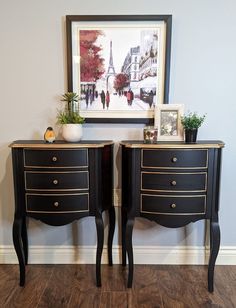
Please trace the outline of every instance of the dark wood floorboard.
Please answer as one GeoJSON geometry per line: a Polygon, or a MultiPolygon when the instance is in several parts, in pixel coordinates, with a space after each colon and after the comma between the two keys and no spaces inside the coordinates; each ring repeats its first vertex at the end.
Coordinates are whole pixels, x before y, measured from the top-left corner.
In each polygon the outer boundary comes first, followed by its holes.
{"type": "Polygon", "coordinates": [[[41,297],[47,288],[54,266],[46,265],[43,266],[39,265],[32,265],[27,267],[26,274],[26,283],[24,287],[20,287],[18,279],[19,277],[18,266],[12,265],[0,265],[0,307],[10,307],[28,308],[37,307],[41,297]],[[6,277],[6,268],[8,274],[6,277]]]}
{"type": "Polygon", "coordinates": [[[41,308],[51,307],[56,308],[64,307],[75,308],[147,308],[168,308],[221,307],[230,308],[236,307],[236,266],[216,266],[215,273],[215,292],[212,294],[207,291],[207,266],[182,266],[160,265],[135,265],[133,289],[126,289],[127,277],[127,270],[120,265],[114,265],[112,268],[107,265],[102,265],[102,288],[97,288],[95,284],[95,265],[28,265],[26,273],[26,284],[23,288],[18,285],[19,274],[17,265],[0,265],[0,308],[20,307],[41,308]]]}

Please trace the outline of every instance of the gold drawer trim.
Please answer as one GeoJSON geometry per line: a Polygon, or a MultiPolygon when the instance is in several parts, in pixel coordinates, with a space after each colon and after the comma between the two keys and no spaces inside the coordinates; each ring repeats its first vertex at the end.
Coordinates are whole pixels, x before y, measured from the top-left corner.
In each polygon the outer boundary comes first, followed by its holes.
{"type": "Polygon", "coordinates": [[[159,169],[207,169],[208,167],[208,149],[179,149],[173,148],[173,150],[178,151],[206,151],[207,153],[206,161],[206,165],[201,167],[170,167],[152,166],[144,166],[143,163],[143,151],[169,151],[171,150],[167,148],[165,149],[141,149],[141,168],[152,169],[156,168],[159,169]]]}
{"type": "Polygon", "coordinates": [[[141,194],[140,203],[140,212],[143,213],[158,215],[169,215],[174,216],[178,215],[179,216],[188,216],[201,215],[205,215],[206,213],[206,195],[159,195],[145,194],[141,194]],[[204,212],[190,213],[173,213],[159,212],[155,212],[143,211],[142,208],[142,196],[167,197],[172,197],[177,198],[182,197],[186,198],[193,197],[204,197],[204,212]]]}
{"type": "Polygon", "coordinates": [[[25,190],[30,191],[78,191],[89,190],[89,172],[87,171],[66,171],[62,172],[58,171],[53,172],[45,171],[24,171],[24,172],[25,190]],[[33,189],[27,188],[26,181],[26,173],[40,173],[47,174],[56,173],[60,174],[71,173],[87,173],[87,180],[88,186],[87,188],[83,188],[65,189],[59,189],[55,188],[47,189],[33,189]]]}
{"type": "Polygon", "coordinates": [[[54,214],[59,214],[74,213],[85,212],[89,212],[89,193],[85,193],[71,194],[67,194],[67,196],[77,195],[79,196],[83,195],[87,195],[87,209],[83,210],[69,211],[38,211],[28,210],[27,197],[28,196],[66,196],[62,194],[42,194],[26,193],[25,196],[26,208],[26,212],[29,213],[37,213],[54,214]]]}
{"type": "Polygon", "coordinates": [[[62,169],[73,168],[88,168],[88,164],[86,165],[82,165],[76,166],[78,165],[70,166],[50,166],[32,165],[26,165],[25,156],[25,151],[29,150],[34,151],[46,151],[50,152],[50,150],[59,151],[61,152],[62,150],[65,151],[76,151],[85,150],[86,152],[86,159],[88,163],[88,149],[86,148],[69,148],[71,149],[65,148],[61,149],[51,148],[53,149],[45,148],[24,148],[23,151],[23,155],[24,167],[27,168],[40,168],[53,169],[57,169],[64,168],[62,169]]]}
{"type": "Polygon", "coordinates": [[[160,192],[187,192],[206,192],[207,190],[207,172],[179,172],[175,173],[169,172],[155,172],[141,171],[141,190],[147,191],[160,192]],[[164,190],[160,190],[162,189],[157,190],[151,189],[143,188],[142,178],[142,174],[174,174],[172,175],[179,174],[183,175],[188,174],[205,174],[205,189],[203,190],[185,190],[187,191],[181,190],[170,190],[172,189],[164,190]]]}

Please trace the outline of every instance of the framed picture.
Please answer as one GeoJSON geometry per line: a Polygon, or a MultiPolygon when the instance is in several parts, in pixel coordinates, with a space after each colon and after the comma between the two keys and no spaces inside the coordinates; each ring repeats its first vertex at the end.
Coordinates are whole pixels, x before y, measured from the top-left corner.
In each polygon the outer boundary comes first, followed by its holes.
{"type": "Polygon", "coordinates": [[[160,141],[180,141],[184,140],[184,135],[183,128],[181,122],[181,116],[183,116],[184,112],[184,105],[178,104],[170,104],[166,105],[157,105],[155,109],[155,125],[158,129],[158,136],[157,140],[160,141]]]}
{"type": "Polygon", "coordinates": [[[78,93],[80,97],[80,113],[88,122],[115,123],[140,123],[153,124],[155,106],[168,102],[170,65],[171,31],[172,15],[126,15],[86,16],[82,15],[72,16],[66,16],[67,48],[68,91],[78,93]]]}

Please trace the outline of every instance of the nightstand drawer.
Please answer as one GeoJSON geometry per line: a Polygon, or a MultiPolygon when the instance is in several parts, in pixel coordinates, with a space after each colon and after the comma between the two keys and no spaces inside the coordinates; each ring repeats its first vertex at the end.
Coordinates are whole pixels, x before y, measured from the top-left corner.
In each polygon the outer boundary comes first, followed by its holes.
{"type": "Polygon", "coordinates": [[[25,171],[25,189],[28,190],[85,190],[89,189],[89,180],[88,171],[84,171],[62,172],[37,172],[25,171]]]}
{"type": "Polygon", "coordinates": [[[181,196],[157,195],[141,194],[141,210],[140,208],[141,213],[159,214],[174,215],[196,215],[205,214],[206,210],[206,196],[202,195],[188,196],[190,195],[181,196]]]}
{"type": "Polygon", "coordinates": [[[157,172],[141,172],[141,190],[160,191],[169,191],[184,192],[197,191],[202,192],[206,191],[207,177],[207,172],[193,173],[179,173],[157,172]]]}
{"type": "Polygon", "coordinates": [[[69,149],[57,150],[53,149],[47,150],[39,149],[41,150],[35,149],[24,149],[24,167],[36,167],[65,168],[84,167],[88,167],[88,149],[69,149]]]}
{"type": "Polygon", "coordinates": [[[52,213],[61,213],[78,212],[82,212],[89,211],[89,193],[82,193],[80,194],[69,194],[65,195],[55,194],[26,194],[26,212],[52,213]]]}
{"type": "Polygon", "coordinates": [[[171,150],[159,149],[142,149],[141,162],[141,168],[164,168],[169,169],[182,168],[186,169],[187,168],[191,169],[194,168],[207,168],[208,164],[208,150],[202,149],[194,149],[196,150],[188,149],[180,149],[182,150],[175,149],[171,150]]]}

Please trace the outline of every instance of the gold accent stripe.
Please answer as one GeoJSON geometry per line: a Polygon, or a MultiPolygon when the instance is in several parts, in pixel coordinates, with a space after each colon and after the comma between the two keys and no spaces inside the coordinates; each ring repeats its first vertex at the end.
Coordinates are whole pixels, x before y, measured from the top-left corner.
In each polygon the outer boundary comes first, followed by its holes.
{"type": "Polygon", "coordinates": [[[157,195],[145,194],[141,194],[140,203],[140,212],[143,213],[158,215],[175,215],[184,216],[189,215],[187,216],[200,215],[205,215],[206,213],[206,195],[157,195]],[[168,198],[172,197],[177,198],[182,197],[187,198],[204,197],[204,212],[188,213],[175,213],[161,212],[157,212],[143,211],[142,206],[142,196],[162,197],[168,197],[168,198]]]}
{"type": "MultiPolygon", "coordinates": [[[[206,151],[207,156],[206,159],[206,164],[205,166],[193,167],[188,167],[182,166],[184,167],[179,167],[159,166],[147,166],[143,165],[143,153],[145,150],[146,149],[142,149],[141,152],[141,168],[151,169],[155,168],[160,169],[207,169],[208,167],[208,158],[209,154],[208,153],[208,149],[204,150],[206,149],[174,149],[177,151],[202,151],[206,151]]],[[[158,151],[165,151],[168,149],[158,149],[158,151]]],[[[151,151],[154,150],[156,149],[147,149],[151,151]]]]}
{"type": "Polygon", "coordinates": [[[82,191],[89,190],[89,188],[83,188],[67,189],[52,189],[54,188],[50,189],[30,189],[28,188],[25,190],[30,191],[47,191],[45,192],[54,191],[61,191],[65,192],[70,191],[82,191]]]}
{"type": "Polygon", "coordinates": [[[54,172],[50,171],[32,171],[30,170],[28,171],[28,170],[24,172],[26,173],[32,173],[36,174],[40,173],[41,175],[41,173],[46,174],[66,174],[70,173],[68,174],[73,173],[88,173],[88,171],[86,170],[70,171],[52,171],[54,172]]]}
{"type": "MultiPolygon", "coordinates": [[[[52,166],[30,165],[26,165],[25,153],[27,150],[31,150],[33,151],[35,149],[28,148],[24,148],[23,152],[23,156],[24,166],[26,168],[44,168],[57,169],[64,168],[62,169],[73,168],[88,168],[88,164],[87,165],[82,165],[64,166],[53,166],[53,162],[52,161],[52,166]]],[[[88,162],[88,149],[83,149],[86,150],[86,158],[87,164],[88,162]]],[[[44,148],[38,150],[41,151],[48,151],[49,155],[50,153],[51,152],[47,149],[42,149],[44,148]]],[[[75,149],[63,149],[63,151],[67,150],[70,151],[77,150],[75,149]]],[[[60,149],[52,149],[55,150],[61,151],[60,149]]],[[[68,161],[68,158],[67,159],[68,161]]]]}
{"type": "Polygon", "coordinates": [[[187,192],[206,192],[207,188],[207,172],[200,172],[190,173],[192,172],[185,173],[175,172],[177,173],[159,172],[153,172],[141,171],[141,190],[147,191],[162,192],[187,192]],[[195,175],[201,174],[205,174],[205,186],[204,190],[172,190],[171,188],[167,190],[155,189],[153,189],[143,188],[143,179],[142,175],[144,174],[168,174],[172,175],[179,174],[177,175],[193,174],[197,174],[195,175]]]}
{"type": "Polygon", "coordinates": [[[88,166],[61,166],[63,167],[57,166],[54,167],[50,166],[41,166],[31,165],[33,166],[29,165],[24,165],[25,168],[30,168],[34,169],[32,168],[48,169],[70,169],[74,168],[72,169],[79,168],[88,168],[88,166]]]}
{"type": "Polygon", "coordinates": [[[55,212],[54,210],[54,212],[48,211],[49,212],[37,211],[28,210],[25,212],[29,213],[33,213],[48,214],[62,214],[75,213],[84,212],[88,212],[90,211],[86,209],[86,210],[70,211],[62,211],[58,212],[60,211],[55,212]]]}
{"type": "Polygon", "coordinates": [[[25,190],[32,191],[71,191],[82,190],[89,190],[89,172],[87,171],[69,171],[61,172],[55,171],[57,172],[38,171],[24,171],[24,178],[25,186],[25,190]],[[36,189],[31,188],[27,188],[26,178],[26,174],[28,173],[31,173],[36,174],[40,173],[41,174],[63,174],[68,173],[66,174],[75,173],[87,173],[87,180],[88,186],[85,188],[76,188],[70,189],[72,188],[64,189],[62,188],[58,189],[55,187],[56,188],[40,189],[34,188],[36,189]]]}
{"type": "Polygon", "coordinates": [[[56,143],[36,143],[38,144],[30,143],[23,143],[25,142],[20,143],[14,142],[9,145],[10,148],[32,148],[43,149],[41,148],[50,149],[70,149],[89,148],[100,148],[105,147],[105,146],[114,144],[114,142],[112,141],[105,141],[101,143],[60,143],[62,144],[56,143]]]}
{"type": "Polygon", "coordinates": [[[55,214],[71,213],[84,212],[88,212],[90,208],[89,203],[89,193],[70,194],[65,195],[59,194],[36,194],[26,193],[25,196],[26,208],[26,212],[31,213],[41,213],[50,214],[48,213],[55,214]],[[73,196],[71,195],[75,195],[79,196],[83,195],[87,195],[87,209],[74,211],[40,211],[28,210],[27,196],[73,196]]]}
{"type": "Polygon", "coordinates": [[[192,215],[190,216],[199,215],[205,215],[205,212],[201,213],[173,213],[159,212],[155,212],[141,211],[141,213],[151,214],[160,215],[177,216],[175,215],[180,216],[188,216],[192,215]]]}
{"type": "Polygon", "coordinates": [[[134,148],[153,149],[194,149],[213,148],[223,148],[225,145],[226,144],[222,142],[216,143],[211,143],[207,144],[199,143],[190,143],[192,144],[184,143],[180,144],[176,143],[168,143],[162,144],[164,143],[157,144],[159,143],[153,144],[138,143],[132,142],[133,143],[125,142],[120,142],[120,145],[122,145],[128,148],[134,148]]]}

